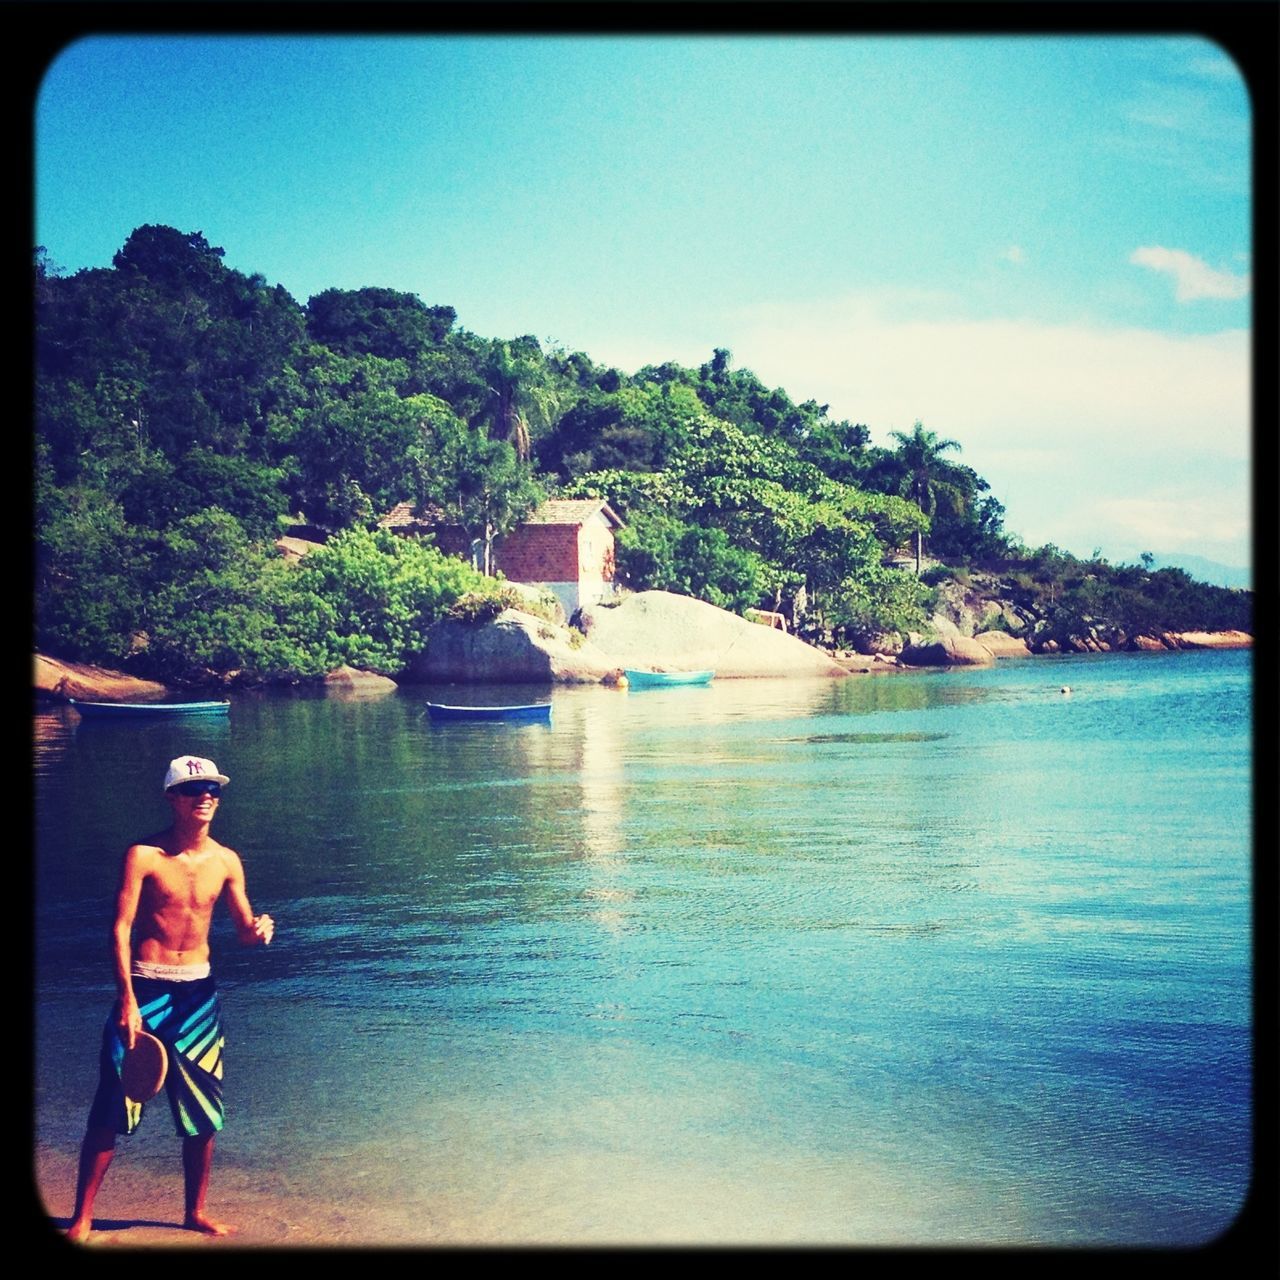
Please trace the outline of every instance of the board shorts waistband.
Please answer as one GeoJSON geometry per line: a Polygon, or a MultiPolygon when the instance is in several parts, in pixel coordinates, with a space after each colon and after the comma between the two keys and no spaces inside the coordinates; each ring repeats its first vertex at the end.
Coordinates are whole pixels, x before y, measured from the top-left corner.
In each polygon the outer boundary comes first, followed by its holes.
{"type": "Polygon", "coordinates": [[[131,965],[131,976],[161,981],[178,982],[197,981],[208,977],[211,972],[211,963],[207,961],[193,964],[177,965],[134,960],[131,965]]]}

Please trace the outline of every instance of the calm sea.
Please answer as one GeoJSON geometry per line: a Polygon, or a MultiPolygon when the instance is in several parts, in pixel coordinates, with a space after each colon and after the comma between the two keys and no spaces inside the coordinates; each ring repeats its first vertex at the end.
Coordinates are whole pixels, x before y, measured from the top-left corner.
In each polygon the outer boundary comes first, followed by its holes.
{"type": "MultiPolygon", "coordinates": [[[[284,1189],[340,1200],[358,1238],[366,1210],[371,1242],[1170,1244],[1208,1242],[1231,1223],[1246,1194],[1251,1166],[1251,654],[1226,652],[1030,659],[985,670],[824,681],[722,681],[703,689],[407,689],[377,698],[238,695],[226,724],[87,724],[65,709],[36,715],[37,1137],[73,1152],[95,1082],[97,1037],[113,993],[106,926],[123,846],[168,820],[159,785],[168,759],[185,751],[210,756],[232,777],[214,833],[243,854],[253,906],[278,920],[271,948],[242,952],[222,916],[213,939],[228,1021],[228,1123],[218,1157],[284,1189]],[[424,700],[554,701],[552,726],[430,723],[424,700]]],[[[158,1110],[133,1142],[169,1144],[170,1122],[158,1110]]]]}

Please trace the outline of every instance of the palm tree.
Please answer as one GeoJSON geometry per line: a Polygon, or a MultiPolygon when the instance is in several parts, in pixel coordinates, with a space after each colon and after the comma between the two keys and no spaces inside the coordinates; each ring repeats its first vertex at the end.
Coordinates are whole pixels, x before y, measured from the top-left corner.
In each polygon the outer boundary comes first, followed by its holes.
{"type": "Polygon", "coordinates": [[[493,343],[480,371],[485,387],[485,398],[477,420],[486,424],[491,438],[511,442],[520,461],[527,461],[531,451],[530,424],[550,425],[555,414],[557,403],[545,363],[531,352],[507,341],[498,341],[493,343]]]}
{"type": "MultiPolygon", "coordinates": [[[[956,470],[940,456],[949,450],[961,451],[962,447],[957,441],[937,438],[936,433],[924,429],[918,420],[911,433],[891,432],[899,444],[894,456],[905,470],[901,492],[913,499],[923,514],[931,517],[937,509],[938,496],[942,496],[952,506],[958,508],[963,502],[963,489],[951,478],[956,470]]],[[[921,571],[923,532],[917,528],[915,554],[917,577],[921,571]]]]}

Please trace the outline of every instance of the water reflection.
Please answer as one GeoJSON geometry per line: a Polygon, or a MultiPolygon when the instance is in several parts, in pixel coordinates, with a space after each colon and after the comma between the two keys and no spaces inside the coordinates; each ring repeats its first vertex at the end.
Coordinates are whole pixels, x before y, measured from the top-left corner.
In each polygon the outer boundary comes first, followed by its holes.
{"type": "MultiPolygon", "coordinates": [[[[729,1203],[770,1204],[842,1240],[867,1166],[886,1203],[916,1205],[915,1239],[979,1238],[998,1220],[1030,1241],[1139,1240],[1219,1223],[1248,1174],[1248,708],[1235,675],[1177,695],[1148,663],[1077,665],[1068,702],[1044,667],[807,682],[725,681],[700,690],[555,689],[553,725],[430,724],[422,689],[376,699],[236,697],[228,724],[202,746],[232,775],[217,833],[244,854],[252,893],[281,923],[269,954],[217,945],[228,987],[254,988],[263,1023],[238,1039],[237,1086],[262,1099],[264,1160],[309,1169],[330,1151],[358,1160],[392,1192],[405,1167],[421,1168],[423,1214],[468,1187],[582,1239],[593,1213],[636,1224],[629,1186],[601,1181],[594,1196],[564,1195],[554,1169],[634,1168],[639,1186],[697,1188],[713,1221],[738,1223],[729,1203]],[[811,1214],[814,1186],[832,1188],[825,1207],[811,1214]],[[1135,1208],[1134,1185],[1160,1190],[1135,1208]],[[315,1095],[342,1102],[316,1115],[315,1095]],[[352,1027],[393,1032],[375,1042],[352,1027]]],[[[69,1005],[92,982],[92,1024],[110,974],[105,915],[123,842],[166,816],[158,784],[165,760],[194,746],[175,725],[76,730],[56,714],[37,718],[38,960],[41,994],[69,1005]]],[[[84,1038],[70,1018],[43,1031],[46,1059],[84,1038]]],[[[902,1221],[876,1208],[866,1228],[902,1221]]],[[[504,1207],[491,1230],[512,1229],[504,1207]]]]}

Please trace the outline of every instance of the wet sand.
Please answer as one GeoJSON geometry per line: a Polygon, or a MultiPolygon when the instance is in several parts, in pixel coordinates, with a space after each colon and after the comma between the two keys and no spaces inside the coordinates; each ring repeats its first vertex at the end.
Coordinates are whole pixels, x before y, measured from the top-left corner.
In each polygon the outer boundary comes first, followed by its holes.
{"type": "MultiPolygon", "coordinates": [[[[99,1194],[88,1248],[266,1248],[419,1247],[434,1244],[429,1223],[407,1240],[402,1217],[376,1205],[363,1205],[346,1198],[340,1203],[326,1203],[285,1188],[281,1177],[255,1174],[229,1164],[215,1165],[208,1201],[210,1215],[236,1227],[235,1233],[218,1238],[182,1228],[182,1186],[176,1146],[171,1169],[166,1174],[148,1162],[130,1161],[122,1148],[99,1194]]],[[[49,1236],[55,1240],[70,1220],[76,1173],[76,1154],[41,1146],[36,1149],[34,1167],[37,1201],[43,1203],[49,1236]]]]}
{"type": "MultiPolygon", "coordinates": [[[[215,1166],[208,1202],[210,1216],[238,1227],[232,1236],[214,1237],[182,1229],[181,1176],[176,1161],[130,1160],[121,1148],[97,1202],[90,1249],[397,1250],[489,1248],[840,1247],[859,1245],[890,1247],[948,1240],[931,1220],[928,1196],[918,1187],[909,1196],[869,1166],[854,1178],[845,1170],[811,1170],[814,1210],[782,1218],[750,1173],[718,1177],[697,1161],[665,1160],[654,1169],[643,1159],[594,1154],[518,1160],[482,1198],[443,1186],[426,1195],[412,1186],[399,1198],[339,1181],[340,1172],[355,1169],[350,1157],[315,1172],[310,1189],[296,1168],[264,1173],[226,1162],[215,1166]]],[[[74,1189],[76,1154],[42,1144],[36,1152],[37,1192],[42,1192],[48,1217],[39,1223],[56,1249],[76,1248],[57,1238],[67,1225],[74,1189]]],[[[971,1220],[986,1228],[960,1243],[978,1244],[1029,1239],[1017,1212],[954,1187],[953,1193],[968,1204],[971,1220]]],[[[781,1165],[771,1171],[785,1184],[789,1170],[781,1165]]]]}

